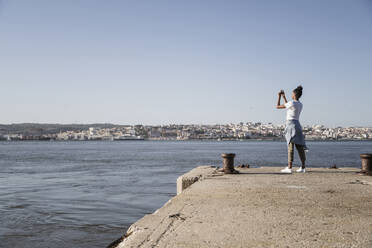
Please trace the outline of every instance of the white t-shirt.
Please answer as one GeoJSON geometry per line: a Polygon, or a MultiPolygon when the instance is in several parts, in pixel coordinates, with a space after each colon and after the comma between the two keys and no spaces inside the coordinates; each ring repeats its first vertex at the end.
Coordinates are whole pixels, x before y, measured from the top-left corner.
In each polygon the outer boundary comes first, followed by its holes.
{"type": "Polygon", "coordinates": [[[290,101],[284,104],[287,110],[287,115],[286,119],[289,120],[299,120],[300,114],[302,110],[303,106],[301,102],[292,100],[294,101],[290,101]]]}

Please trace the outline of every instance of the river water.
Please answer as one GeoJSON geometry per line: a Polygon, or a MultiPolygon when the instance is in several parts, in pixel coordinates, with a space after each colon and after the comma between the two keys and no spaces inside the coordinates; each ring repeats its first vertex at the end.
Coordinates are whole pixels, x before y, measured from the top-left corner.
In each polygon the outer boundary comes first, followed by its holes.
{"type": "MultiPolygon", "coordinates": [[[[176,194],[176,178],[199,165],[210,165],[221,166],[220,154],[224,152],[236,153],[236,164],[248,163],[252,166],[285,166],[287,157],[285,142],[231,141],[176,141],[146,141],[98,142],[0,142],[0,247],[62,247],[86,248],[104,247],[124,234],[129,225],[145,215],[153,212],[176,194]]],[[[315,167],[328,167],[334,164],[340,167],[360,167],[359,153],[372,152],[372,142],[307,142],[310,149],[308,156],[308,165],[315,167]]],[[[294,161],[298,163],[297,153],[294,161]]]]}

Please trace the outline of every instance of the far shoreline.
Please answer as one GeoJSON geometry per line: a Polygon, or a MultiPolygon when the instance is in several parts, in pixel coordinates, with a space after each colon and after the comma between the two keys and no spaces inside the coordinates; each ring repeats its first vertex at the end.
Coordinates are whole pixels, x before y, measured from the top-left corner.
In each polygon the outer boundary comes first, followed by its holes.
{"type": "MultiPolygon", "coordinates": [[[[146,139],[134,140],[136,139],[130,140],[106,140],[98,139],[76,140],[65,140],[43,139],[26,139],[22,140],[0,140],[0,143],[24,142],[66,142],[64,143],[71,142],[101,142],[120,143],[125,142],[123,143],[132,142],[197,142],[195,141],[204,142],[285,142],[285,139],[220,139],[222,140],[216,139],[189,139],[185,140],[169,139],[146,139]]],[[[332,140],[312,139],[310,140],[306,140],[306,142],[326,143],[327,142],[339,143],[346,142],[372,142],[372,139],[356,140],[358,139],[352,139],[332,140]]]]}

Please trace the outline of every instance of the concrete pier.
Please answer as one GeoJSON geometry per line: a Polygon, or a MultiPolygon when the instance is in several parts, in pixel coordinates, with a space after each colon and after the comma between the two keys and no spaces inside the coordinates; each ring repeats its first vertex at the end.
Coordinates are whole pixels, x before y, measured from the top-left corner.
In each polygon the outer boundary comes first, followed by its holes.
{"type": "Polygon", "coordinates": [[[179,194],[154,213],[145,216],[130,227],[122,240],[116,247],[124,248],[131,247],[167,247],[171,248],[212,247],[255,247],[367,247],[372,247],[372,177],[359,174],[359,170],[354,168],[330,169],[317,169],[309,168],[306,174],[283,174],[277,173],[281,168],[268,167],[264,168],[239,168],[240,174],[228,174],[218,173],[213,167],[201,167],[185,175],[178,180],[179,194]]]}

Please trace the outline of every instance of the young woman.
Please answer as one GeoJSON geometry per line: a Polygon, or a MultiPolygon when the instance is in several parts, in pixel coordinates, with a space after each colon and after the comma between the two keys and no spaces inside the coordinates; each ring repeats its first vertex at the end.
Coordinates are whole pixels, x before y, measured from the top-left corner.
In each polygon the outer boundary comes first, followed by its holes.
{"type": "Polygon", "coordinates": [[[299,100],[302,95],[303,87],[299,85],[292,93],[292,101],[287,101],[284,91],[282,89],[278,94],[277,109],[287,109],[286,125],[285,132],[285,137],[287,142],[288,150],[288,166],[280,171],[283,173],[292,173],[292,168],[294,153],[294,146],[297,150],[302,163],[302,167],[295,171],[299,172],[304,173],[306,172],[305,165],[306,158],[305,151],[307,149],[301,125],[300,124],[299,119],[303,106],[299,100]],[[281,96],[284,100],[284,105],[281,105],[281,96]]]}

